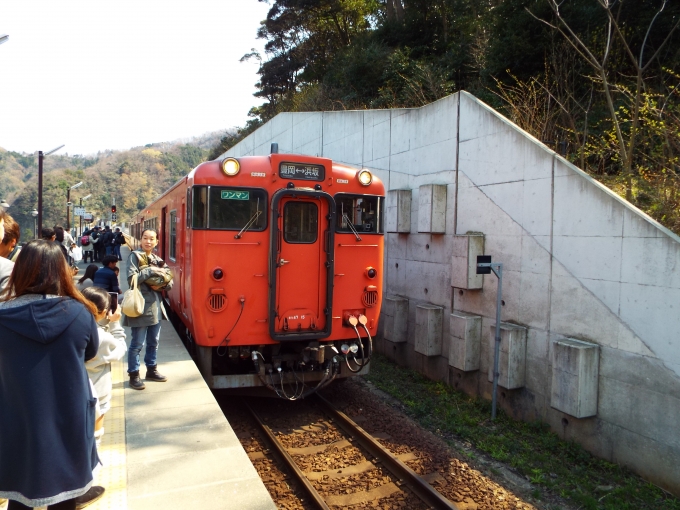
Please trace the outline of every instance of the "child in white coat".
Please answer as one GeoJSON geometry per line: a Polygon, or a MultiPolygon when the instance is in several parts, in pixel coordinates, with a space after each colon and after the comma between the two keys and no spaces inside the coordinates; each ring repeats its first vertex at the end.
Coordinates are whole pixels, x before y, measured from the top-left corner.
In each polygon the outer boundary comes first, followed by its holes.
{"type": "Polygon", "coordinates": [[[109,410],[112,396],[112,385],[111,362],[122,359],[127,349],[125,332],[119,321],[122,312],[117,308],[115,312],[110,312],[112,298],[106,290],[94,286],[86,288],[82,291],[84,297],[97,307],[97,314],[95,318],[98,326],[99,348],[96,356],[85,363],[88,374],[95,388],[101,413],[95,423],[95,435],[98,445],[104,432],[103,422],[105,413],[109,410]]]}

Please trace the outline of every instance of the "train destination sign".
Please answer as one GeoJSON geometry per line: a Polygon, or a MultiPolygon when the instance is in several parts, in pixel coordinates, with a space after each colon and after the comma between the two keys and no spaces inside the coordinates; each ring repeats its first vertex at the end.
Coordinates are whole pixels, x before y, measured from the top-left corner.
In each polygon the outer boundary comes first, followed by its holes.
{"type": "Polygon", "coordinates": [[[279,173],[281,178],[304,180],[323,181],[325,177],[324,167],[320,165],[284,162],[280,164],[279,173]]]}
{"type": "Polygon", "coordinates": [[[248,191],[226,190],[221,190],[221,199],[232,200],[249,200],[249,196],[250,192],[248,191]]]}

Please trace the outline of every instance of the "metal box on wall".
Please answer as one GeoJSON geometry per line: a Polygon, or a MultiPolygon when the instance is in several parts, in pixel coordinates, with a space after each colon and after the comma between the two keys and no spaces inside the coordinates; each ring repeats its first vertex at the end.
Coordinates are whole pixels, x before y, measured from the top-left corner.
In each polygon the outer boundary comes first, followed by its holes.
{"type": "Polygon", "coordinates": [[[415,351],[426,356],[437,356],[441,355],[442,349],[442,330],[443,308],[439,306],[428,304],[416,305],[416,326],[415,351]]]}
{"type": "Polygon", "coordinates": [[[599,366],[599,345],[569,338],[553,342],[552,369],[551,407],[577,418],[583,418],[597,415],[597,406],[599,366]]]}
{"type": "MultiPolygon", "coordinates": [[[[499,363],[499,386],[506,389],[515,389],[525,387],[527,330],[525,327],[507,323],[501,323],[500,333],[501,339],[499,363]]],[[[489,358],[488,381],[492,382],[493,378],[495,332],[495,324],[490,326],[489,343],[489,358]]]]}

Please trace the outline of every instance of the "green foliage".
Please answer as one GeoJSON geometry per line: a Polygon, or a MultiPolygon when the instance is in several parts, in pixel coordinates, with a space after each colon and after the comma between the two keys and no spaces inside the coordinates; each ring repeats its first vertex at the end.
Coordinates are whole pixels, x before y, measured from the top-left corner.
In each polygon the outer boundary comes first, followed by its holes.
{"type": "MultiPolygon", "coordinates": [[[[534,497],[539,500],[546,491],[558,494],[583,508],[613,510],[653,509],[658,510],[680,510],[680,501],[619,466],[593,457],[576,443],[562,440],[543,422],[519,422],[513,420],[500,410],[495,421],[490,421],[491,407],[488,401],[471,397],[441,382],[432,381],[413,371],[394,365],[383,356],[377,355],[371,360],[371,372],[367,377],[374,385],[400,401],[408,414],[425,427],[442,435],[445,439],[468,442],[477,451],[483,452],[498,461],[508,463],[535,486],[534,497]]],[[[474,459],[474,450],[467,453],[474,459]]]]}
{"type": "MultiPolygon", "coordinates": [[[[84,185],[71,192],[71,202],[78,204],[81,196],[92,195],[84,204],[88,212],[93,212],[95,217],[108,220],[112,201],[115,197],[119,222],[128,220],[153,199],[206,159],[208,150],[193,145],[180,143],[160,148],[153,144],[121,152],[108,151],[95,157],[52,155],[44,159],[43,198],[43,227],[58,224],[66,225],[66,199],[68,187],[82,180],[84,185]]],[[[34,219],[30,212],[38,206],[37,167],[20,163],[36,157],[29,155],[18,155],[0,150],[0,198],[6,198],[11,205],[8,211],[19,223],[24,241],[33,237],[34,219]]],[[[69,211],[70,221],[72,228],[80,222],[69,211]]]]}
{"type": "Polygon", "coordinates": [[[598,58],[603,58],[606,42],[611,41],[606,68],[612,86],[606,87],[593,68],[555,28],[560,23],[548,0],[275,0],[257,35],[265,40],[266,59],[253,51],[244,57],[261,59],[256,97],[266,101],[251,109],[248,124],[225,136],[209,157],[217,157],[280,112],[380,108],[418,107],[464,88],[499,109],[525,129],[591,173],[665,225],[680,233],[680,209],[677,196],[680,168],[675,157],[679,150],[674,147],[680,96],[676,93],[680,81],[674,73],[680,66],[680,31],[665,40],[680,16],[680,2],[669,2],[657,17],[662,0],[614,1],[614,14],[622,34],[607,38],[607,13],[598,0],[572,0],[559,3],[559,15],[598,58]],[[644,62],[662,47],[643,74],[644,106],[638,114],[635,59],[642,53],[644,62]],[[633,148],[631,158],[626,157],[617,128],[633,148]],[[603,91],[612,88],[613,109],[609,107],[603,91]]]}

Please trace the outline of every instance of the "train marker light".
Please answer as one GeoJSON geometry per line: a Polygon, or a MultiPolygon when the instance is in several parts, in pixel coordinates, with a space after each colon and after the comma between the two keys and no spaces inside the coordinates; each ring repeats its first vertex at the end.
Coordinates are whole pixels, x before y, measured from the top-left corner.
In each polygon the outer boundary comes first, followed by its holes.
{"type": "Polygon", "coordinates": [[[232,158],[228,158],[222,161],[222,169],[226,176],[233,176],[237,175],[240,169],[240,164],[236,159],[232,158]]]}
{"type": "Polygon", "coordinates": [[[213,271],[213,278],[216,280],[220,280],[222,279],[224,275],[222,269],[218,268],[213,271]]]}
{"type": "Polygon", "coordinates": [[[349,353],[350,349],[349,345],[343,343],[340,348],[340,352],[344,355],[346,355],[349,353]]]}
{"type": "Polygon", "coordinates": [[[361,170],[358,174],[358,179],[359,181],[362,185],[367,186],[372,183],[372,174],[367,170],[361,170]]]}
{"type": "Polygon", "coordinates": [[[366,270],[366,276],[370,279],[371,279],[375,278],[377,274],[377,270],[376,269],[372,267],[368,267],[366,270]]]}

